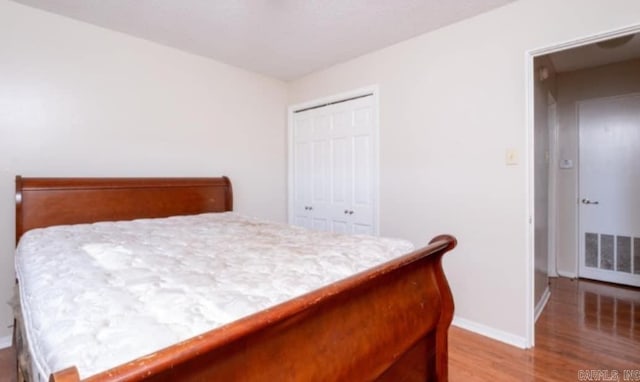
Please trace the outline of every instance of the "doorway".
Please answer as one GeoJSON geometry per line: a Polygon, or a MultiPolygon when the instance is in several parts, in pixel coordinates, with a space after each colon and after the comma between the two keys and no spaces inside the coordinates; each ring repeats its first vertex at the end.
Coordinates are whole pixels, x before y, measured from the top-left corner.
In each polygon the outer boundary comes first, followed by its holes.
{"type": "MultiPolygon", "coordinates": [[[[533,345],[535,320],[541,312],[548,297],[544,292],[549,276],[590,277],[579,270],[580,236],[580,198],[580,158],[577,104],[587,100],[640,92],[640,34],[640,26],[636,26],[530,52],[527,57],[528,86],[527,90],[529,137],[529,197],[530,225],[529,234],[530,288],[529,293],[530,309],[528,337],[533,345]],[[548,89],[555,93],[557,131],[553,130],[551,118],[541,125],[540,100],[548,89]],[[545,274],[541,274],[545,261],[547,265],[545,274]],[[544,137],[541,127],[545,130],[548,137],[544,137]],[[622,77],[631,73],[632,79],[622,77]],[[550,188],[544,189],[543,184],[548,184],[550,188]],[[549,152],[544,151],[543,147],[549,147],[549,152]],[[545,159],[549,159],[548,168],[545,163],[545,159]],[[539,85],[544,81],[548,83],[544,86],[539,85]],[[547,216],[540,211],[548,211],[547,216]],[[572,88],[566,84],[575,84],[572,88]]],[[[620,242],[624,257],[620,264],[633,272],[633,253],[625,249],[625,243],[630,240],[633,252],[633,235],[628,235],[629,240],[623,238],[620,242]]]]}

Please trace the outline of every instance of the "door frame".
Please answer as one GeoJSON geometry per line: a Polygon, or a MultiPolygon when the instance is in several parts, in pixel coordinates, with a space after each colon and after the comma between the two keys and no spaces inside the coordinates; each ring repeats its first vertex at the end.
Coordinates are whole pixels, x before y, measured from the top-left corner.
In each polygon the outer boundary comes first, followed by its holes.
{"type": "MultiPolygon", "coordinates": [[[[614,38],[629,34],[640,33],[640,24],[635,24],[610,30],[564,41],[526,51],[524,55],[525,79],[525,96],[526,134],[525,141],[526,159],[525,163],[526,171],[526,207],[528,222],[526,229],[526,288],[525,293],[526,315],[525,319],[526,325],[526,342],[525,347],[533,347],[535,343],[535,289],[534,285],[535,259],[534,245],[535,241],[535,220],[534,161],[535,148],[534,143],[534,95],[535,88],[534,61],[536,57],[597,42],[614,38]]],[[[576,236],[575,241],[580,239],[576,236]]],[[[556,166],[557,162],[551,165],[556,166]]]]}
{"type": "Polygon", "coordinates": [[[288,223],[292,225],[294,212],[294,200],[293,196],[294,188],[293,164],[294,150],[293,132],[294,126],[294,115],[296,111],[347,100],[357,97],[364,96],[371,94],[373,98],[373,105],[374,109],[373,114],[373,163],[374,167],[373,176],[373,224],[373,230],[375,235],[380,235],[380,186],[379,123],[379,84],[372,85],[299,103],[288,106],[287,115],[287,215],[288,223]]]}
{"type": "Polygon", "coordinates": [[[549,169],[548,178],[549,176],[548,191],[549,202],[548,209],[548,226],[549,230],[548,235],[548,257],[547,272],[549,277],[558,277],[557,264],[557,233],[558,225],[557,202],[558,166],[552,164],[557,164],[559,155],[559,133],[557,105],[557,99],[548,91],[548,100],[553,102],[548,102],[548,112],[547,117],[549,137],[549,169]]]}

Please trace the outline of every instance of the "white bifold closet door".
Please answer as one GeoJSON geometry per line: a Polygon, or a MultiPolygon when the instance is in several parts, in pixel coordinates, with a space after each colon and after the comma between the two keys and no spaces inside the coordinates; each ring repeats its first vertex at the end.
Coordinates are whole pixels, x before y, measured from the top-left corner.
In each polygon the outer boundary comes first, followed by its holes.
{"type": "Polygon", "coordinates": [[[376,213],[376,190],[377,164],[375,160],[375,124],[373,95],[354,99],[294,113],[292,137],[293,151],[293,197],[291,223],[308,228],[342,233],[377,234],[376,213]]]}

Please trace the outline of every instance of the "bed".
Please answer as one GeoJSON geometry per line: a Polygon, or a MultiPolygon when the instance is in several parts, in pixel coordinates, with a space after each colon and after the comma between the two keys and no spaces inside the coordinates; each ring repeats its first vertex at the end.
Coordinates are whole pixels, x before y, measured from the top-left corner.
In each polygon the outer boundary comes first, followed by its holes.
{"type": "MultiPolygon", "coordinates": [[[[434,238],[427,246],[234,321],[90,376],[82,376],[87,381],[221,381],[232,380],[253,381],[290,380],[311,381],[316,380],[447,381],[447,332],[453,316],[453,299],[440,264],[443,254],[455,247],[456,239],[446,234],[434,238]]],[[[26,178],[16,177],[16,241],[28,231],[51,226],[218,213],[223,214],[233,210],[232,188],[228,178],[26,178]]],[[[49,381],[80,381],[76,366],[52,372],[49,381]]]]}

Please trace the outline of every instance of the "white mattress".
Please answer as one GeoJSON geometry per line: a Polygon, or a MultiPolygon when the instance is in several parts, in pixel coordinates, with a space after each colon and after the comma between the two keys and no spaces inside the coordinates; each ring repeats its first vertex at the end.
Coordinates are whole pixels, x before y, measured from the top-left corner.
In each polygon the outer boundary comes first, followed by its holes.
{"type": "Polygon", "coordinates": [[[51,372],[75,365],[81,377],[86,377],[189,338],[354,274],[410,251],[414,248],[408,241],[358,235],[350,236],[314,231],[248,218],[232,213],[202,215],[53,227],[29,231],[21,239],[16,252],[16,269],[27,339],[35,370],[45,380],[51,372]]]}

